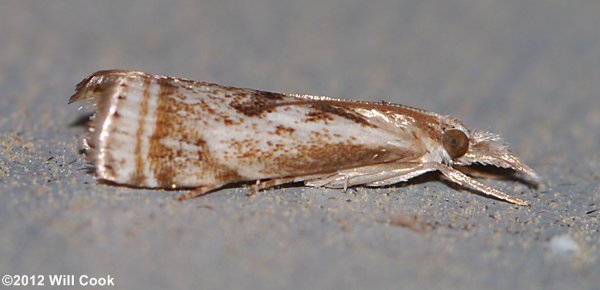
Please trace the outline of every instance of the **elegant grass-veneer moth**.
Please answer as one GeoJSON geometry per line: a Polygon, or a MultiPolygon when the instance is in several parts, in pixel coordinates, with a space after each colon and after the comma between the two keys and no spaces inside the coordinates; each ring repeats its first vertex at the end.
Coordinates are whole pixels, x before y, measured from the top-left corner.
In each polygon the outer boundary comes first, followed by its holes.
{"type": "Polygon", "coordinates": [[[333,188],[345,188],[358,185],[383,186],[405,181],[427,172],[439,171],[451,182],[517,205],[529,205],[526,201],[506,194],[483,184],[463,173],[461,168],[473,164],[489,165],[510,169],[525,180],[535,184],[539,182],[539,176],[510,152],[497,135],[470,130],[460,121],[453,117],[397,104],[353,101],[317,96],[275,93],[122,70],[97,71],[77,85],[76,92],[68,101],[91,100],[96,107],[85,143],[89,162],[93,163],[98,178],[105,181],[135,187],[192,189],[182,199],[198,196],[231,183],[256,180],[256,190],[286,183],[303,181],[306,185],[333,188]]]}

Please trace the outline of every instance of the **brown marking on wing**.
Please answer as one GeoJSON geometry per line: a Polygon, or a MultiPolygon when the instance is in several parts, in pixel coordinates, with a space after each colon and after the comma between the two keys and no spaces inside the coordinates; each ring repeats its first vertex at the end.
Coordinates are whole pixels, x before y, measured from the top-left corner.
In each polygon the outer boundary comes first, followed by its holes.
{"type": "Polygon", "coordinates": [[[242,103],[236,103],[231,105],[237,110],[247,115],[252,116],[258,115],[262,113],[271,111],[275,108],[299,106],[307,106],[312,108],[316,111],[311,111],[306,114],[305,122],[323,122],[334,121],[334,115],[347,119],[363,126],[374,127],[365,117],[353,111],[351,106],[346,103],[327,101],[303,100],[284,102],[277,102],[272,100],[283,100],[284,95],[265,92],[254,93],[251,98],[242,103]],[[264,96],[269,96],[269,98],[264,98],[264,96]]]}
{"type": "Polygon", "coordinates": [[[113,156],[112,155],[111,151],[106,151],[104,154],[104,169],[109,177],[113,179],[116,177],[116,171],[113,164],[117,164],[113,156]]]}
{"type": "Polygon", "coordinates": [[[222,165],[217,165],[219,166],[214,166],[215,171],[214,172],[214,179],[218,181],[216,182],[227,183],[239,181],[246,180],[246,178],[242,177],[237,171],[222,165]]]}
{"type": "MultiPolygon", "coordinates": [[[[264,143],[269,147],[264,149],[255,138],[248,138],[239,140],[233,139],[224,142],[229,145],[230,151],[224,158],[235,162],[240,167],[251,167],[262,168],[258,171],[262,176],[272,178],[334,172],[339,170],[372,164],[376,164],[400,160],[409,161],[419,158],[423,153],[424,148],[418,147],[406,149],[401,149],[391,146],[375,146],[355,143],[351,138],[337,142],[331,142],[340,138],[333,138],[333,134],[325,132],[313,132],[307,139],[286,138],[278,142],[268,141],[264,143]]],[[[288,133],[280,135],[285,137],[288,133]]]]}
{"type": "Polygon", "coordinates": [[[277,93],[268,92],[251,90],[234,88],[230,89],[234,91],[231,94],[232,100],[229,105],[240,113],[249,116],[256,116],[269,111],[275,106],[277,102],[284,99],[285,95],[277,93]]]}
{"type": "Polygon", "coordinates": [[[323,111],[311,111],[305,114],[307,118],[303,121],[308,123],[311,122],[321,122],[326,123],[334,120],[332,116],[328,113],[323,111]]]}
{"type": "Polygon", "coordinates": [[[197,159],[203,164],[203,171],[213,174],[213,178],[219,182],[223,183],[244,180],[244,178],[238,174],[238,172],[218,162],[211,153],[206,145],[206,141],[198,138],[197,144],[201,149],[198,153],[199,158],[197,159]]]}
{"type": "Polygon", "coordinates": [[[249,116],[258,116],[272,107],[271,105],[272,101],[265,99],[258,98],[251,96],[253,97],[235,99],[231,101],[230,106],[232,107],[240,113],[249,116]]]}
{"type": "Polygon", "coordinates": [[[267,100],[279,101],[284,99],[285,97],[285,95],[280,93],[276,93],[264,91],[255,91],[254,95],[256,98],[269,99],[267,100]]]}
{"type": "MultiPolygon", "coordinates": [[[[232,126],[241,124],[244,120],[238,116],[234,116],[226,111],[224,111],[222,107],[227,105],[230,99],[235,98],[230,95],[228,95],[218,87],[214,88],[212,88],[209,92],[201,93],[204,98],[200,98],[196,100],[199,103],[192,105],[182,105],[184,109],[189,110],[191,115],[198,116],[200,121],[207,125],[211,123],[215,124],[220,123],[225,126],[232,126]],[[198,110],[203,111],[201,114],[198,110]]],[[[187,97],[182,95],[182,99],[187,97]]]]}
{"type": "MultiPolygon", "coordinates": [[[[192,105],[181,102],[176,98],[178,87],[167,79],[159,79],[158,83],[160,87],[156,114],[156,129],[150,139],[150,152],[148,158],[155,176],[160,187],[170,188],[174,185],[179,186],[200,186],[215,183],[232,182],[244,179],[237,172],[218,162],[212,155],[200,131],[185,125],[186,120],[177,112],[185,111],[202,116],[197,112],[198,107],[202,110],[208,109],[208,105],[202,102],[198,105],[192,105]],[[199,148],[197,152],[191,152],[175,145],[166,146],[163,142],[167,137],[182,143],[193,144],[199,148]],[[183,171],[190,172],[194,172],[192,177],[188,176],[177,176],[183,171]],[[188,184],[180,184],[181,177],[188,179],[188,184]],[[189,181],[195,177],[198,182],[189,181]]],[[[203,116],[207,118],[214,116],[203,116]]]]}
{"type": "MultiPolygon", "coordinates": [[[[149,103],[150,95],[150,87],[153,81],[149,78],[147,76],[144,80],[144,87],[143,96],[142,100],[140,104],[140,114],[138,120],[139,126],[136,134],[135,157],[135,169],[130,179],[130,183],[134,185],[144,185],[146,178],[143,168],[144,170],[144,158],[141,151],[143,140],[142,140],[144,132],[149,103]]],[[[122,94],[125,96],[127,92],[125,90],[122,94]]]]}
{"type": "Polygon", "coordinates": [[[275,93],[260,91],[253,91],[243,90],[233,94],[234,99],[230,104],[234,109],[243,114],[249,116],[258,116],[266,112],[269,112],[276,108],[299,106],[308,106],[314,109],[306,114],[307,118],[303,121],[310,122],[324,122],[333,121],[335,116],[344,118],[364,126],[372,126],[365,117],[349,109],[343,107],[348,105],[343,103],[340,107],[334,102],[329,102],[310,100],[303,100],[284,102],[279,102],[285,99],[286,95],[275,93]]]}
{"type": "Polygon", "coordinates": [[[173,184],[173,179],[176,172],[173,167],[172,163],[177,155],[177,151],[173,148],[164,145],[162,142],[164,138],[176,134],[179,127],[177,119],[171,117],[171,113],[177,110],[172,106],[172,102],[169,98],[170,95],[176,93],[177,89],[168,79],[158,79],[159,90],[156,114],[156,125],[155,130],[150,139],[150,146],[148,159],[151,164],[152,170],[159,186],[166,187],[171,187],[173,184]]]}
{"type": "Polygon", "coordinates": [[[355,122],[363,126],[368,126],[373,127],[373,125],[368,122],[369,121],[359,114],[356,113],[343,107],[334,106],[330,104],[326,103],[316,102],[311,103],[311,107],[323,113],[327,113],[335,115],[355,122]]]}
{"type": "Polygon", "coordinates": [[[413,151],[400,151],[384,147],[386,146],[373,147],[345,142],[340,143],[320,144],[296,144],[297,154],[283,154],[271,157],[275,165],[264,173],[279,176],[283,173],[291,175],[298,175],[335,172],[339,170],[372,164],[376,164],[398,160],[409,160],[416,157],[413,151]]]}
{"type": "Polygon", "coordinates": [[[275,130],[275,134],[277,135],[290,134],[294,133],[297,130],[293,128],[281,125],[277,125],[275,130]]]}

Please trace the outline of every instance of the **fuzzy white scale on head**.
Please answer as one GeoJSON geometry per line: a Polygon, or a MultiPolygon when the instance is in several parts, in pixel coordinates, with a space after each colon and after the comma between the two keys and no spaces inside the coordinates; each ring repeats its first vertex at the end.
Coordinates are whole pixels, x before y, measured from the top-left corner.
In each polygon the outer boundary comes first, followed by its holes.
{"type": "Polygon", "coordinates": [[[485,185],[465,174],[463,169],[474,164],[488,165],[509,169],[534,186],[540,182],[538,175],[507,148],[497,135],[469,130],[462,122],[453,117],[397,104],[353,101],[317,96],[275,93],[155,75],[134,71],[110,70],[96,72],[79,83],[70,101],[89,100],[95,105],[95,112],[86,141],[88,161],[93,163],[99,179],[126,186],[152,188],[183,188],[192,189],[180,198],[186,199],[207,193],[228,184],[243,181],[257,181],[253,191],[286,183],[303,181],[306,185],[339,188],[362,185],[381,186],[402,182],[430,171],[439,171],[450,181],[479,192],[518,205],[529,205],[526,201],[509,195],[485,185]]]}

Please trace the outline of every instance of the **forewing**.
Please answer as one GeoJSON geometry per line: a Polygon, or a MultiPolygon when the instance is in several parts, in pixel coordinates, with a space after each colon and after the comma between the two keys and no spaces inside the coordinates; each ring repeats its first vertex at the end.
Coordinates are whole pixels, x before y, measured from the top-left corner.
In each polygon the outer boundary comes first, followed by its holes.
{"type": "Polygon", "coordinates": [[[224,91],[217,90],[206,95],[210,102],[210,107],[218,115],[227,116],[228,121],[203,122],[202,114],[195,114],[198,118],[195,122],[203,124],[206,143],[210,151],[226,166],[235,170],[247,179],[259,179],[330,172],[354,167],[400,160],[413,160],[421,156],[424,149],[412,133],[405,130],[398,130],[380,118],[364,115],[360,109],[350,102],[343,102],[306,99],[288,95],[244,89],[229,88],[224,91]]]}
{"type": "Polygon", "coordinates": [[[81,83],[71,100],[92,99],[97,107],[95,125],[87,141],[93,149],[90,159],[95,163],[100,178],[134,186],[159,187],[191,187],[236,181],[274,178],[333,172],[344,169],[393,161],[409,161],[421,157],[425,149],[408,124],[396,122],[401,115],[383,110],[381,106],[309,96],[298,96],[236,88],[127,71],[105,71],[94,74],[81,83]]]}

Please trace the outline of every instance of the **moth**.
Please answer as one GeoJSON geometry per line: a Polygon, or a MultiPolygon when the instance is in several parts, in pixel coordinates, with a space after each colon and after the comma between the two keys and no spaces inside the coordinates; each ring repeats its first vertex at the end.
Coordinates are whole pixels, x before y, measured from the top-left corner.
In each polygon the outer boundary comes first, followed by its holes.
{"type": "Polygon", "coordinates": [[[89,135],[84,139],[88,161],[93,164],[98,178],[109,183],[144,188],[191,189],[179,198],[186,199],[202,195],[232,183],[255,181],[254,191],[288,183],[301,182],[308,186],[346,189],[353,186],[379,187],[403,182],[428,172],[439,171],[449,181],[500,200],[519,205],[529,205],[526,201],[507,194],[481,183],[465,173],[468,166],[476,164],[506,168],[528,183],[539,184],[540,177],[508,149],[498,135],[471,130],[454,117],[398,104],[354,101],[318,96],[276,93],[124,70],[97,71],[79,83],[69,103],[86,99],[94,104],[95,114],[90,118],[89,135]]]}

